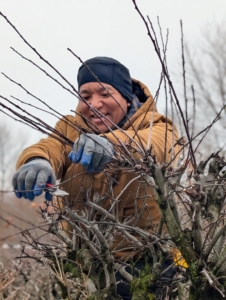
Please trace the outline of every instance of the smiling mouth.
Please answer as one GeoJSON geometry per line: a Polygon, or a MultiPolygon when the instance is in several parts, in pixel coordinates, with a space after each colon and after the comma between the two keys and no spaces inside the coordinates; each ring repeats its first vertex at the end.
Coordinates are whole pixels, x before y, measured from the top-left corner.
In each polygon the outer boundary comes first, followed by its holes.
{"type": "Polygon", "coordinates": [[[107,121],[108,120],[104,117],[108,117],[109,116],[108,112],[107,114],[103,114],[98,116],[97,115],[93,115],[92,114],[91,119],[96,120],[103,120],[107,121]]]}

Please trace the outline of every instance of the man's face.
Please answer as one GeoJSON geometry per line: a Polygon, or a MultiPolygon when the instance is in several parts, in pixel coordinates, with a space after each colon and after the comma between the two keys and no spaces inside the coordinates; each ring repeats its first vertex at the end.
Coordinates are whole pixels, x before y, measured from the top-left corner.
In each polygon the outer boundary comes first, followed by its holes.
{"type": "Polygon", "coordinates": [[[95,109],[99,112],[104,116],[98,115],[92,110],[90,108],[84,101],[80,100],[78,105],[81,113],[87,122],[88,126],[95,132],[106,132],[109,130],[107,126],[114,128],[124,117],[128,107],[130,105],[115,88],[108,84],[102,83],[103,87],[97,82],[89,82],[81,85],[79,91],[81,95],[91,107],[95,109]]]}

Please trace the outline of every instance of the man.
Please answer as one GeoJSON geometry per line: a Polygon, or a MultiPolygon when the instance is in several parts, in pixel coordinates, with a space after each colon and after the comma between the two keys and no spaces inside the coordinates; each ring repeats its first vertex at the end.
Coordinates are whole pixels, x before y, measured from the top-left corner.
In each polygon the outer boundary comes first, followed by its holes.
{"type": "MultiPolygon", "coordinates": [[[[14,177],[13,182],[16,195],[31,200],[41,194],[47,183],[56,185],[56,178],[61,180],[61,185],[68,194],[72,209],[79,212],[84,209],[83,199],[89,190],[92,196],[97,194],[106,196],[101,206],[108,211],[112,206],[117,207],[117,217],[120,221],[129,220],[136,216],[134,226],[152,232],[157,230],[160,217],[160,213],[150,185],[142,185],[135,170],[136,166],[147,153],[147,148],[151,148],[151,152],[158,162],[170,161],[173,153],[178,153],[179,146],[172,146],[178,138],[176,130],[171,122],[157,112],[154,101],[147,87],[139,81],[131,79],[128,69],[115,59],[104,57],[96,57],[86,61],[79,69],[77,78],[80,97],[75,116],[67,116],[59,121],[55,128],[61,135],[74,142],[73,148],[50,136],[36,144],[24,150],[19,159],[17,165],[18,170],[14,177]],[[122,164],[127,167],[120,167],[122,164]]],[[[120,232],[115,235],[111,248],[115,258],[125,261],[134,257],[138,252],[120,232]]],[[[68,232],[72,232],[67,223],[63,228],[68,232]]],[[[51,195],[45,191],[46,200],[51,200],[51,195]]]]}

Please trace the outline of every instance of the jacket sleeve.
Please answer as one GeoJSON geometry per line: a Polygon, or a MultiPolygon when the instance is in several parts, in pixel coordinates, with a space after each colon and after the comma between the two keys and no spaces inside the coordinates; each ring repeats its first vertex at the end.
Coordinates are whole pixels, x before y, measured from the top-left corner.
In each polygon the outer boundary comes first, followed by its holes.
{"type": "MultiPolygon", "coordinates": [[[[16,168],[18,169],[20,167],[24,164],[30,159],[34,157],[39,157],[47,159],[51,164],[59,180],[61,176],[63,169],[68,162],[68,157],[67,159],[68,154],[71,150],[71,147],[53,137],[57,135],[53,133],[53,136],[49,136],[46,138],[42,139],[37,143],[25,149],[20,156],[17,162],[16,168]]],[[[74,141],[72,136],[77,134],[71,134],[72,130],[77,131],[71,127],[65,119],[62,119],[56,123],[55,129],[64,136],[72,140],[72,145],[74,141]]],[[[67,116],[68,119],[72,118],[72,116],[67,116]]]]}
{"type": "MultiPolygon", "coordinates": [[[[140,116],[138,120],[133,124],[133,128],[129,127],[128,130],[115,130],[112,132],[105,135],[113,144],[118,145],[122,143],[126,145],[130,145],[134,148],[138,149],[137,144],[141,146],[143,149],[147,150],[147,145],[150,144],[152,148],[152,152],[156,157],[158,162],[168,162],[177,154],[181,147],[176,143],[178,139],[178,134],[176,129],[173,125],[171,120],[166,121],[166,118],[162,115],[155,113],[149,112],[145,117],[145,121],[141,127],[140,125],[145,116],[140,116]]],[[[133,151],[129,151],[133,154],[134,158],[140,157],[133,151]]]]}

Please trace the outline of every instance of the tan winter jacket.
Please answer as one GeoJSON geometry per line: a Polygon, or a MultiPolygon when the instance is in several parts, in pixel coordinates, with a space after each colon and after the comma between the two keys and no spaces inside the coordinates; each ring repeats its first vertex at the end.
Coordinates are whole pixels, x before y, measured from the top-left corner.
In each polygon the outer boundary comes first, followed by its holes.
{"type": "MultiPolygon", "coordinates": [[[[91,194],[96,193],[102,195],[108,191],[108,178],[104,172],[96,174],[87,174],[85,168],[80,164],[72,164],[68,157],[71,147],[62,143],[51,137],[47,137],[36,144],[24,150],[19,159],[17,165],[17,169],[21,166],[29,159],[33,157],[42,157],[49,160],[58,178],[63,182],[62,188],[70,194],[69,199],[73,206],[73,210],[80,210],[84,207],[83,198],[86,191],[91,188],[91,194]]],[[[133,83],[140,86],[146,96],[146,100],[138,111],[126,122],[122,128],[123,131],[117,130],[104,134],[113,144],[118,144],[118,139],[125,144],[129,145],[129,137],[133,138],[139,145],[141,140],[145,150],[150,132],[150,123],[152,124],[151,139],[151,143],[153,147],[153,151],[159,162],[164,162],[165,133],[167,127],[166,160],[170,162],[172,153],[171,149],[178,139],[177,130],[172,127],[172,123],[169,119],[166,127],[166,118],[155,110],[155,104],[151,95],[147,87],[137,80],[133,80],[133,83]],[[138,131],[139,139],[134,133],[134,129],[138,131]]],[[[120,219],[123,220],[136,214],[140,214],[139,219],[135,221],[135,226],[148,230],[151,232],[157,230],[160,217],[160,213],[151,188],[141,184],[139,179],[128,184],[133,178],[138,177],[136,173],[124,170],[116,172],[112,191],[110,197],[104,201],[102,205],[105,209],[109,209],[115,198],[125,189],[118,199],[117,205],[120,219]]],[[[133,249],[133,245],[126,249],[128,242],[120,233],[116,232],[114,238],[112,250],[116,258],[127,259],[138,252],[133,249]]],[[[57,124],[55,128],[72,141],[75,141],[79,135],[78,131],[73,128],[61,119],[57,124]]],[[[72,122],[78,125],[84,130],[89,131],[89,128],[76,109],[76,116],[65,116],[72,122]]],[[[179,152],[179,146],[174,146],[174,153],[179,152]]],[[[137,161],[140,157],[137,153],[132,154],[137,161]]],[[[72,230],[68,226],[64,227],[66,231],[72,230]]],[[[134,143],[132,146],[137,147],[134,143]]]]}

